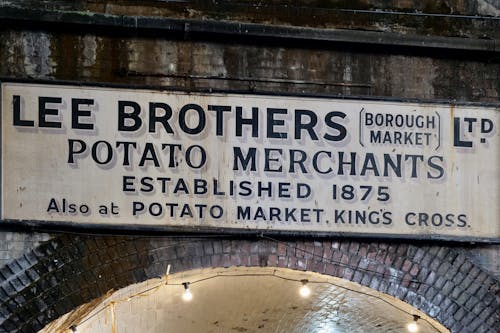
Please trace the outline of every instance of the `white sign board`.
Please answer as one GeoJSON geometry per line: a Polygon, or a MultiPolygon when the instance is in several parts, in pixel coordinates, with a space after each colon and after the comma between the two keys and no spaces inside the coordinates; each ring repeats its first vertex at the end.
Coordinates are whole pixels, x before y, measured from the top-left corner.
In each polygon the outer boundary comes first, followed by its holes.
{"type": "Polygon", "coordinates": [[[445,237],[498,239],[500,235],[499,212],[499,108],[355,100],[225,94],[210,94],[11,83],[2,83],[2,189],[1,218],[6,222],[27,221],[92,224],[101,226],[156,227],[184,230],[210,230],[224,228],[271,231],[343,234],[378,234],[423,238],[445,237]]]}

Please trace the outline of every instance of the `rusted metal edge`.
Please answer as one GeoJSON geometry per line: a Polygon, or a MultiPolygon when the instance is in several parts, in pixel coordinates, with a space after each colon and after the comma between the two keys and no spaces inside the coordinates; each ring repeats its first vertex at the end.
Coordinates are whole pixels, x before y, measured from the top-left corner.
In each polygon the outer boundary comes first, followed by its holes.
{"type": "Polygon", "coordinates": [[[259,238],[266,237],[289,238],[293,239],[302,238],[315,238],[322,239],[331,238],[374,239],[385,239],[407,241],[418,241],[462,243],[500,244],[500,237],[480,237],[456,236],[433,234],[421,235],[412,235],[381,233],[374,234],[370,233],[303,231],[260,229],[204,227],[155,225],[140,225],[136,224],[124,225],[79,223],[73,222],[20,220],[2,219],[0,223],[0,230],[24,231],[54,233],[69,233],[86,235],[143,236],[152,236],[163,237],[167,236],[191,238],[215,237],[226,238],[245,238],[252,237],[259,238]]]}
{"type": "MultiPolygon", "coordinates": [[[[288,92],[261,90],[222,89],[206,88],[191,88],[172,86],[152,85],[121,83],[98,82],[92,81],[74,81],[51,79],[40,79],[0,76],[0,84],[5,83],[48,84],[46,85],[65,85],[85,87],[96,87],[107,88],[151,90],[157,91],[189,93],[212,94],[220,93],[225,94],[251,95],[270,96],[296,97],[346,100],[356,100],[409,103],[446,105],[461,106],[479,107],[498,108],[500,111],[500,101],[496,102],[478,102],[449,99],[429,99],[407,98],[387,96],[365,95],[343,95],[335,94],[313,93],[288,92]]],[[[198,79],[194,76],[192,79],[198,79]]]]}
{"type": "Polygon", "coordinates": [[[454,51],[500,53],[500,40],[494,39],[463,38],[457,37],[431,36],[360,30],[327,29],[247,23],[226,21],[182,19],[150,16],[127,16],[71,11],[57,11],[23,8],[6,5],[0,5],[0,15],[1,25],[11,28],[20,28],[24,24],[43,29],[51,28],[47,24],[60,29],[68,27],[97,31],[108,29],[137,34],[146,33],[160,34],[166,38],[172,38],[167,33],[173,33],[187,38],[199,36],[208,37],[233,37],[238,39],[234,41],[238,42],[243,39],[248,39],[296,42],[303,41],[318,43],[344,43],[358,45],[386,46],[413,49],[436,49],[454,51]]]}

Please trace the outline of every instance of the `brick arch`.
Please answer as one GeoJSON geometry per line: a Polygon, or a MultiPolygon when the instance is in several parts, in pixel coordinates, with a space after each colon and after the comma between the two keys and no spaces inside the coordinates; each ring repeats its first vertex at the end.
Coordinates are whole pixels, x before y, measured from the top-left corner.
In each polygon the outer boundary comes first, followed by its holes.
{"type": "Polygon", "coordinates": [[[58,235],[0,269],[0,291],[1,295],[0,316],[0,331],[17,332],[34,332],[64,314],[112,289],[117,289],[163,275],[168,264],[172,266],[171,273],[207,267],[252,266],[282,267],[310,271],[342,278],[364,285],[402,300],[419,309],[455,332],[494,332],[500,323],[499,296],[499,285],[497,281],[479,268],[462,253],[463,249],[453,246],[427,245],[391,242],[392,243],[352,240],[297,240],[245,239],[212,237],[196,238],[58,235]]]}

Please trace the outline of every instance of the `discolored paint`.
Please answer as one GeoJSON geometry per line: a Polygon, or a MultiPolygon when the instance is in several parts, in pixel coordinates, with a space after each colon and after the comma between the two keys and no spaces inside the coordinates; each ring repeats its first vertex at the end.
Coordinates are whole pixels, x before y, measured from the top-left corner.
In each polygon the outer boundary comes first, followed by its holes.
{"type": "Polygon", "coordinates": [[[290,48],[254,45],[156,39],[134,37],[118,38],[90,34],[17,32],[7,30],[0,33],[1,44],[0,57],[4,60],[0,66],[0,76],[7,77],[43,79],[159,86],[184,89],[221,89],[225,90],[271,92],[278,91],[292,93],[392,97],[487,102],[497,102],[500,95],[500,65],[496,62],[486,62],[470,60],[445,59],[440,57],[385,54],[334,49],[311,49],[298,46],[290,48]]]}

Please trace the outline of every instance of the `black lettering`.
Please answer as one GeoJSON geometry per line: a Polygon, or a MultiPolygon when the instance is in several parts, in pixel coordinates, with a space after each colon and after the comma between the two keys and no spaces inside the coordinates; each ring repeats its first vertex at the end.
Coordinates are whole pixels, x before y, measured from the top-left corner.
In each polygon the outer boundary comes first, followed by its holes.
{"type": "Polygon", "coordinates": [[[39,124],[38,122],[39,127],[52,128],[61,128],[62,124],[59,122],[47,121],[46,118],[47,115],[58,115],[60,110],[56,109],[47,108],[45,104],[52,103],[58,103],[58,104],[62,103],[62,99],[58,97],[39,97],[39,124]]]}
{"type": "Polygon", "coordinates": [[[241,170],[247,170],[247,167],[250,163],[250,171],[256,171],[256,148],[253,147],[249,148],[247,155],[245,157],[243,154],[240,147],[233,147],[233,154],[234,158],[233,163],[233,170],[239,170],[238,164],[242,165],[241,166],[241,170]]]}
{"type": "Polygon", "coordinates": [[[194,179],[194,194],[201,195],[206,194],[208,191],[208,183],[206,180],[202,179],[194,179]]]}
{"type": "Polygon", "coordinates": [[[295,208],[291,208],[293,209],[286,209],[285,214],[285,221],[288,222],[292,220],[294,221],[292,222],[297,222],[297,218],[295,217],[295,213],[297,209],[295,208]]]}
{"type": "Polygon", "coordinates": [[[179,112],[179,125],[182,131],[188,134],[196,135],[202,132],[205,127],[206,123],[206,119],[204,111],[202,107],[196,104],[188,104],[183,106],[179,112]],[[192,128],[188,127],[186,120],[187,116],[187,111],[192,110],[196,112],[198,116],[198,124],[192,128]]]}
{"type": "Polygon", "coordinates": [[[88,212],[89,214],[90,208],[86,205],[84,204],[80,206],[79,210],[81,214],[86,215],[88,212]]]}
{"type": "Polygon", "coordinates": [[[312,162],[313,168],[315,171],[321,174],[327,174],[333,171],[334,170],[330,167],[324,171],[320,170],[319,167],[318,157],[322,154],[323,154],[327,155],[330,160],[332,156],[331,152],[325,151],[317,151],[313,156],[312,162]]]}
{"type": "Polygon", "coordinates": [[[83,140],[75,139],[68,139],[68,147],[69,145],[68,152],[68,163],[75,163],[74,160],[74,155],[83,153],[86,149],[87,148],[86,144],[83,140]],[[79,144],[79,149],[76,149],[75,144],[79,144]]]}
{"type": "Polygon", "coordinates": [[[172,109],[168,104],[164,103],[157,103],[149,102],[149,133],[156,133],[156,123],[163,125],[164,130],[168,133],[173,134],[174,132],[169,123],[169,121],[172,116],[172,109]],[[157,109],[161,109],[164,110],[164,115],[160,116],[157,115],[157,109]]]}
{"type": "Polygon", "coordinates": [[[131,132],[136,131],[141,128],[142,124],[142,119],[140,118],[141,108],[139,104],[135,102],[131,101],[118,101],[118,131],[127,131],[131,132]],[[132,112],[127,112],[126,109],[132,109],[132,112]]]}
{"type": "Polygon", "coordinates": [[[432,225],[436,226],[437,227],[441,226],[443,222],[443,218],[441,214],[436,213],[431,216],[431,221],[432,225]]]}
{"type": "Polygon", "coordinates": [[[405,160],[406,162],[409,158],[410,159],[412,164],[411,165],[412,167],[411,178],[417,178],[418,176],[418,167],[417,162],[419,161],[423,161],[423,156],[421,155],[405,155],[405,160]]]}
{"type": "Polygon", "coordinates": [[[134,184],[135,176],[123,176],[122,189],[123,192],[135,192],[134,184]]]}
{"type": "Polygon", "coordinates": [[[190,204],[185,204],[182,209],[180,214],[179,217],[182,218],[187,215],[188,216],[192,218],[193,216],[192,210],[191,209],[189,205],[190,204]]]}
{"type": "Polygon", "coordinates": [[[278,114],[287,114],[287,109],[282,109],[268,108],[267,111],[267,137],[270,138],[279,138],[286,139],[287,137],[287,133],[285,132],[275,132],[274,127],[277,126],[283,126],[286,122],[282,119],[275,119],[275,115],[278,114]]]}
{"type": "Polygon", "coordinates": [[[337,174],[340,175],[344,175],[344,168],[345,164],[350,166],[350,170],[349,175],[356,175],[356,155],[355,151],[350,153],[351,160],[349,161],[344,161],[344,152],[339,152],[338,170],[337,174]]]}
{"type": "Polygon", "coordinates": [[[186,183],[183,178],[179,178],[173,191],[173,194],[177,194],[180,190],[181,191],[185,194],[189,194],[189,191],[186,183]]]}
{"type": "Polygon", "coordinates": [[[209,211],[212,218],[217,219],[221,218],[223,214],[223,209],[221,206],[217,205],[212,205],[214,206],[211,206],[209,211]]]}
{"type": "Polygon", "coordinates": [[[180,205],[176,203],[165,203],[165,206],[171,209],[169,210],[170,214],[169,217],[175,217],[175,212],[176,208],[180,205]]]}
{"type": "Polygon", "coordinates": [[[208,110],[211,111],[215,111],[216,113],[216,135],[219,136],[223,136],[223,123],[224,112],[230,112],[231,110],[231,106],[210,105],[208,105],[208,110]]]}
{"type": "Polygon", "coordinates": [[[464,214],[459,214],[457,218],[459,223],[457,223],[457,227],[466,227],[467,225],[467,216],[464,214]]]}
{"type": "Polygon", "coordinates": [[[155,202],[155,203],[150,204],[148,209],[150,214],[155,217],[157,217],[163,215],[163,210],[162,206],[158,203],[155,202]]]}
{"type": "Polygon", "coordinates": [[[383,133],[379,130],[371,130],[370,133],[370,142],[373,143],[381,143],[381,133],[383,133]]]}
{"type": "Polygon", "coordinates": [[[374,171],[373,172],[374,176],[378,176],[377,177],[380,175],[378,169],[375,158],[373,154],[374,153],[367,153],[365,157],[365,159],[360,175],[363,176],[365,175],[368,170],[374,171]]]}
{"type": "Polygon", "coordinates": [[[153,183],[152,185],[153,179],[152,177],[143,177],[140,182],[141,184],[142,185],[140,191],[148,193],[153,192],[154,188],[153,183]]]}
{"type": "Polygon", "coordinates": [[[55,211],[53,212],[60,213],[59,208],[57,204],[57,201],[53,198],[52,197],[49,203],[49,207],[48,205],[47,212],[48,212],[55,211]]]}
{"type": "Polygon", "coordinates": [[[390,225],[392,222],[392,213],[387,211],[382,214],[384,220],[383,220],[382,224],[386,225],[390,225]]]}
{"type": "Polygon", "coordinates": [[[155,167],[159,167],[160,165],[155,149],[155,147],[152,142],[147,142],[145,145],[140,162],[139,161],[139,166],[142,167],[145,165],[146,161],[153,161],[155,167]]]}
{"type": "Polygon", "coordinates": [[[198,208],[198,217],[201,219],[203,219],[204,213],[203,215],[204,209],[208,206],[204,204],[194,204],[195,208],[198,208]]]}
{"type": "Polygon", "coordinates": [[[310,210],[308,209],[301,209],[300,212],[301,212],[300,217],[301,215],[301,222],[304,223],[310,223],[311,221],[310,214],[310,210]]]}
{"type": "Polygon", "coordinates": [[[278,197],[281,198],[290,198],[291,196],[289,190],[290,192],[290,188],[291,184],[289,183],[278,182],[278,197]]]}
{"type": "Polygon", "coordinates": [[[455,218],[454,214],[448,214],[445,216],[445,220],[446,220],[445,226],[450,227],[454,225],[454,216],[455,218]]]}
{"type": "Polygon", "coordinates": [[[214,178],[213,181],[213,194],[216,195],[225,195],[225,192],[221,191],[219,191],[219,184],[218,180],[214,178]]]}
{"type": "Polygon", "coordinates": [[[158,180],[161,184],[161,189],[162,193],[166,193],[167,189],[167,183],[171,181],[171,178],[167,177],[157,177],[157,182],[158,180]]]}
{"type": "Polygon", "coordinates": [[[337,210],[337,208],[334,212],[334,217],[335,223],[340,223],[345,224],[344,216],[345,210],[337,210]]]}
{"type": "Polygon", "coordinates": [[[274,148],[266,148],[264,149],[265,153],[265,162],[264,171],[267,172],[281,172],[282,170],[282,165],[280,164],[277,168],[271,169],[271,163],[269,162],[280,162],[282,158],[282,149],[274,148]],[[274,157],[270,157],[272,153],[278,153],[279,156],[274,157]]]}
{"type": "Polygon", "coordinates": [[[295,173],[295,165],[298,164],[302,173],[307,174],[308,172],[304,164],[307,158],[307,155],[305,151],[300,150],[290,149],[290,165],[289,172],[291,173],[295,173]],[[299,155],[297,159],[296,155],[299,155]]]}
{"type": "Polygon", "coordinates": [[[189,146],[186,152],[185,156],[186,164],[190,167],[194,169],[198,169],[204,166],[206,162],[206,153],[202,146],[196,145],[191,145],[193,146],[189,146]],[[193,149],[197,148],[199,151],[200,156],[200,160],[197,165],[194,164],[192,160],[192,156],[191,154],[193,150],[193,149]]]}
{"type": "Polygon", "coordinates": [[[345,127],[341,124],[338,123],[333,120],[333,118],[339,117],[343,119],[346,117],[346,114],[342,112],[337,111],[333,111],[328,113],[325,117],[325,122],[326,126],[338,132],[336,135],[325,133],[324,136],[325,139],[331,141],[339,141],[343,140],[346,136],[347,135],[347,131],[345,127]]]}
{"type": "Polygon", "coordinates": [[[167,146],[169,149],[169,162],[168,167],[170,168],[177,167],[179,164],[175,157],[175,148],[178,148],[180,151],[182,147],[180,144],[162,144],[161,149],[164,150],[167,146]]]}
{"type": "Polygon", "coordinates": [[[140,202],[134,201],[132,207],[133,207],[132,211],[134,216],[138,214],[139,213],[143,212],[145,207],[144,203],[140,202]]]}
{"type": "Polygon", "coordinates": [[[405,220],[406,224],[414,226],[415,224],[416,226],[416,222],[411,221],[410,219],[411,217],[415,217],[416,215],[416,214],[412,212],[405,214],[405,220]]]}
{"type": "Polygon", "coordinates": [[[365,115],[365,125],[368,126],[372,126],[373,124],[373,114],[372,114],[368,112],[365,115]]]}
{"type": "Polygon", "coordinates": [[[444,169],[441,165],[434,162],[433,160],[435,159],[441,161],[439,162],[443,162],[443,157],[441,156],[431,156],[428,161],[428,165],[435,171],[437,171],[437,175],[433,175],[430,170],[427,174],[427,175],[429,179],[438,179],[444,176],[444,169]]]}
{"type": "Polygon", "coordinates": [[[263,182],[258,182],[257,191],[258,194],[256,195],[259,197],[263,197],[263,192],[266,192],[268,197],[271,197],[272,195],[272,183],[270,182],[267,183],[267,188],[266,185],[265,187],[263,182]]]}
{"type": "Polygon", "coordinates": [[[454,146],[457,147],[468,147],[468,148],[472,147],[472,142],[470,141],[462,141],[460,137],[461,132],[460,129],[461,129],[460,122],[460,118],[458,117],[454,117],[454,146]]]}
{"type": "Polygon", "coordinates": [[[117,141],[116,144],[116,148],[118,148],[123,145],[123,154],[124,154],[122,166],[130,166],[130,160],[129,156],[130,150],[130,146],[132,146],[135,150],[137,146],[136,142],[117,141]]]}
{"type": "Polygon", "coordinates": [[[250,181],[243,181],[239,183],[239,187],[240,191],[238,193],[239,195],[244,196],[249,196],[252,194],[251,183],[250,181]]]}
{"type": "Polygon", "coordinates": [[[487,134],[493,131],[494,125],[493,127],[493,123],[490,119],[484,118],[482,119],[481,120],[481,133],[483,134],[487,134]]]}
{"type": "Polygon", "coordinates": [[[112,160],[113,156],[113,149],[111,145],[107,141],[101,140],[96,142],[95,142],[93,146],[92,147],[92,157],[94,161],[98,164],[103,165],[107,164],[112,160]],[[102,161],[99,157],[104,150],[106,158],[102,161]],[[100,149],[98,148],[103,145],[106,149],[102,148],[100,149]]]}
{"type": "Polygon", "coordinates": [[[72,128],[76,129],[91,130],[95,129],[93,123],[80,123],[80,117],[91,117],[91,110],[80,110],[80,105],[94,105],[94,99],[78,99],[74,98],[72,101],[72,128]]]}
{"type": "Polygon", "coordinates": [[[388,177],[389,175],[389,169],[391,169],[397,178],[398,177],[402,177],[401,160],[402,157],[401,154],[396,154],[396,162],[393,161],[390,154],[384,154],[384,177],[388,177]]]}
{"type": "Polygon", "coordinates": [[[302,136],[302,130],[306,130],[312,140],[317,141],[318,137],[314,129],[318,121],[317,116],[314,112],[307,110],[296,109],[294,114],[295,118],[294,137],[295,139],[300,140],[302,136]],[[303,116],[309,117],[309,122],[303,122],[303,116]]]}
{"type": "Polygon", "coordinates": [[[13,98],[13,125],[16,126],[34,127],[34,121],[30,120],[25,120],[21,119],[21,97],[18,95],[14,95],[13,98]]]}
{"type": "Polygon", "coordinates": [[[429,215],[426,213],[420,213],[418,214],[418,218],[419,226],[425,225],[423,226],[428,226],[429,215]]]}
{"type": "Polygon", "coordinates": [[[260,110],[256,107],[252,107],[252,117],[250,118],[243,118],[243,112],[242,107],[236,107],[236,136],[241,138],[243,130],[243,125],[251,125],[252,127],[252,137],[258,137],[258,110],[260,110]]]}
{"type": "Polygon", "coordinates": [[[297,183],[297,198],[301,199],[302,198],[306,198],[310,196],[312,192],[311,188],[308,184],[304,183],[297,183]]]}
{"type": "Polygon", "coordinates": [[[281,216],[280,218],[281,212],[280,208],[276,207],[270,207],[269,210],[269,219],[270,221],[274,221],[276,219],[277,221],[281,221],[281,216]]]}
{"type": "Polygon", "coordinates": [[[237,219],[240,220],[249,220],[251,211],[249,206],[244,207],[238,206],[237,209],[237,219]]]}

